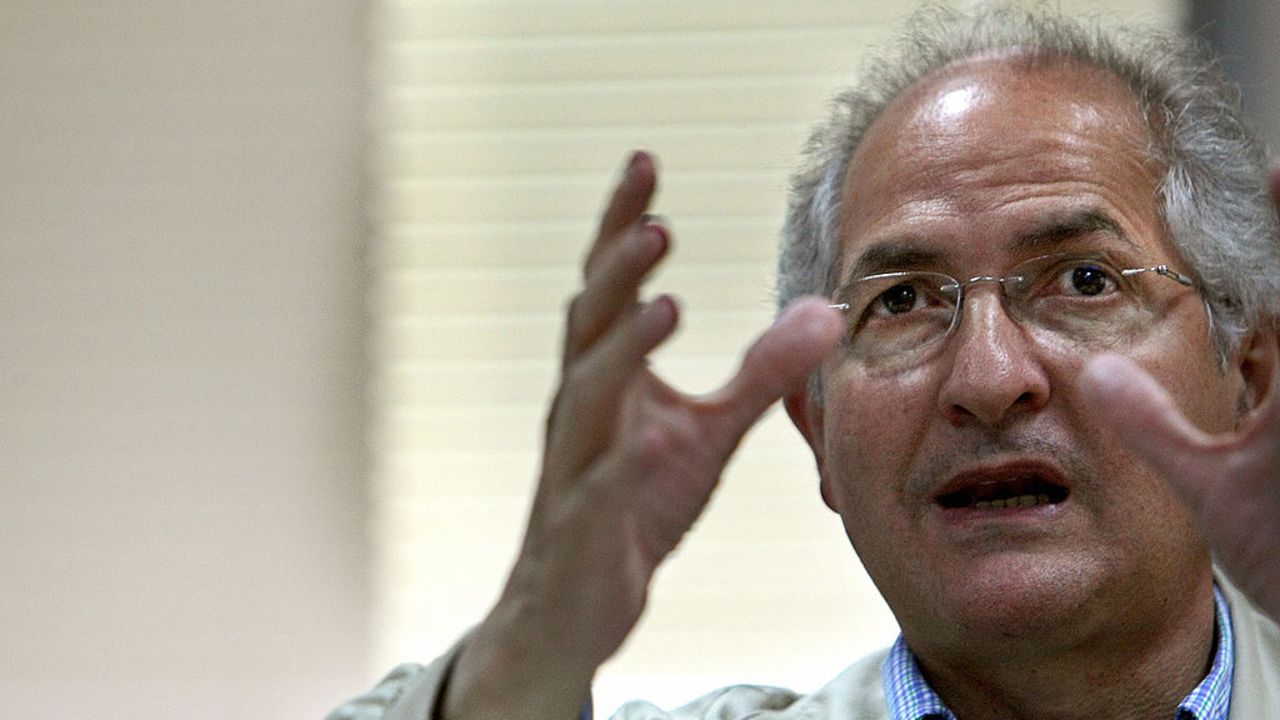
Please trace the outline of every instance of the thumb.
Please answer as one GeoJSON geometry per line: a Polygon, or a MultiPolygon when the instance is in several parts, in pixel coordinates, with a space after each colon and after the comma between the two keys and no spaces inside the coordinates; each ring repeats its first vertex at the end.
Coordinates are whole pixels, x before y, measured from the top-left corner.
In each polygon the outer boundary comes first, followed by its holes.
{"type": "Polygon", "coordinates": [[[1078,388],[1087,403],[1107,410],[1099,414],[1100,422],[1168,480],[1194,510],[1202,507],[1210,478],[1198,470],[1212,439],[1187,420],[1164,388],[1144,370],[1128,359],[1114,354],[1103,354],[1088,360],[1078,382],[1078,388]]]}
{"type": "Polygon", "coordinates": [[[829,351],[835,346],[843,329],[843,321],[837,312],[828,308],[824,299],[807,297],[793,302],[777,320],[753,345],[746,353],[738,373],[722,388],[708,398],[710,404],[718,408],[728,437],[735,439],[742,435],[770,404],[805,380],[829,351]]]}

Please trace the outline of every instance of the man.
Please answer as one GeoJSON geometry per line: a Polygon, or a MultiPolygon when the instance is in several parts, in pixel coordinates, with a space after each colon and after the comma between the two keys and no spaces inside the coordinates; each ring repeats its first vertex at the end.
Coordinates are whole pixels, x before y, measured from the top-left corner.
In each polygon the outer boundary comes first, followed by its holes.
{"type": "Polygon", "coordinates": [[[679,313],[669,297],[639,303],[638,287],[668,249],[668,232],[643,214],[656,183],[652,159],[638,152],[610,201],[585,264],[585,286],[570,306],[562,381],[548,423],[544,466],[523,548],[496,608],[454,651],[430,667],[406,666],[368,696],[334,713],[338,718],[573,718],[581,714],[595,669],[619,647],[641,614],[652,573],[697,518],[740,436],[779,396],[816,456],[822,493],[903,629],[895,648],[857,663],[821,691],[804,697],[776,689],[731,687],[670,713],[637,702],[620,711],[621,718],[1280,718],[1280,443],[1279,356],[1274,321],[1280,301],[1280,249],[1257,146],[1239,127],[1228,95],[1202,59],[1160,40],[1106,37],[1057,19],[986,9],[973,18],[927,22],[903,59],[868,73],[867,85],[846,95],[810,145],[810,166],[798,174],[780,264],[781,317],[747,353],[740,372],[719,392],[693,399],[666,386],[645,365],[645,355],[672,333],[679,313]]]}

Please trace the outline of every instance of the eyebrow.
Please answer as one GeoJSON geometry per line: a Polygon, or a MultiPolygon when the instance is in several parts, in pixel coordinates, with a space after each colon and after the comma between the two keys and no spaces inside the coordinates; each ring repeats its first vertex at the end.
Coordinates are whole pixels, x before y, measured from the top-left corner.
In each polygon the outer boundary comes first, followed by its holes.
{"type": "Polygon", "coordinates": [[[1053,248],[1072,240],[1096,233],[1105,233],[1130,248],[1137,248],[1136,244],[1111,217],[1099,210],[1090,208],[1071,212],[1050,218],[1035,230],[1020,236],[1012,245],[1014,250],[1041,250],[1053,248]]]}
{"type": "Polygon", "coordinates": [[[878,273],[917,269],[938,265],[945,255],[937,250],[920,247],[918,236],[897,236],[878,243],[867,248],[861,253],[847,277],[846,285],[861,278],[878,273]]]}
{"type": "MultiPolygon", "coordinates": [[[[1104,233],[1130,248],[1138,247],[1111,217],[1098,209],[1088,208],[1051,216],[1034,229],[1019,236],[1010,244],[1010,249],[1016,253],[1047,252],[1073,240],[1096,233],[1104,233]]],[[[881,273],[924,269],[939,266],[948,254],[940,250],[922,247],[922,238],[916,234],[890,237],[867,248],[862,252],[838,289],[838,294],[844,294],[853,283],[862,278],[881,273]]]]}

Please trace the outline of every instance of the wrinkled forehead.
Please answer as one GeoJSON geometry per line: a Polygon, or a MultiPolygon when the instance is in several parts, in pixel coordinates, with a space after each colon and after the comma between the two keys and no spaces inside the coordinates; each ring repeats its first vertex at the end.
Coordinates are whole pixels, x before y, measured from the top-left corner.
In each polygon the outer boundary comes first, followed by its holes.
{"type": "Polygon", "coordinates": [[[1037,209],[1060,214],[1065,208],[1111,216],[1122,227],[1156,213],[1158,167],[1150,159],[1150,136],[1136,98],[1123,81],[1106,71],[1065,60],[1031,62],[1008,55],[973,59],[954,64],[922,80],[891,103],[869,129],[852,156],[843,189],[841,244],[845,261],[867,244],[888,233],[936,235],[940,228],[964,238],[976,223],[998,236],[1006,223],[1033,222],[1037,209]]]}

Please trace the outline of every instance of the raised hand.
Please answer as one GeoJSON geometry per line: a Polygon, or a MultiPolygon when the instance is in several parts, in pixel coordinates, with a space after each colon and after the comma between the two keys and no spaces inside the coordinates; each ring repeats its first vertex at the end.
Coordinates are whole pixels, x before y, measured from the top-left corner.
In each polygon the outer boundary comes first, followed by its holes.
{"type": "Polygon", "coordinates": [[[616,651],[640,617],[654,571],[701,514],[728,459],[744,433],[774,400],[803,383],[841,333],[841,319],[819,299],[797,301],[749,349],[737,374],[721,389],[702,398],[685,395],[668,386],[649,369],[645,356],[673,333],[679,316],[675,302],[665,295],[645,304],[638,297],[641,282],[669,249],[668,231],[644,215],[656,186],[656,171],[649,155],[636,153],[609,203],[584,266],[584,285],[569,307],[560,384],[549,416],[541,475],[523,546],[499,602],[466,645],[454,668],[444,712],[446,718],[573,718],[585,698],[596,667],[616,651]]]}
{"type": "Polygon", "coordinates": [[[1099,399],[1123,410],[1114,415],[1124,420],[1112,424],[1112,429],[1176,488],[1193,513],[1221,568],[1264,612],[1280,622],[1280,403],[1274,390],[1266,405],[1239,432],[1218,436],[1206,434],[1184,418],[1167,393],[1154,379],[1127,359],[1111,354],[1092,359],[1082,379],[1099,399]]]}
{"type": "MultiPolygon", "coordinates": [[[[1215,436],[1202,432],[1183,416],[1165,390],[1156,381],[1130,361],[1115,355],[1104,355],[1090,360],[1081,378],[1082,390],[1123,410],[1112,415],[1123,420],[1111,423],[1112,429],[1176,488],[1195,516],[1222,570],[1269,617],[1280,622],[1280,383],[1280,366],[1270,381],[1270,391],[1262,406],[1234,433],[1215,436]]],[[[1280,170],[1271,174],[1271,196],[1280,207],[1280,170]]],[[[1276,346],[1274,331],[1261,341],[1276,346]]]]}

